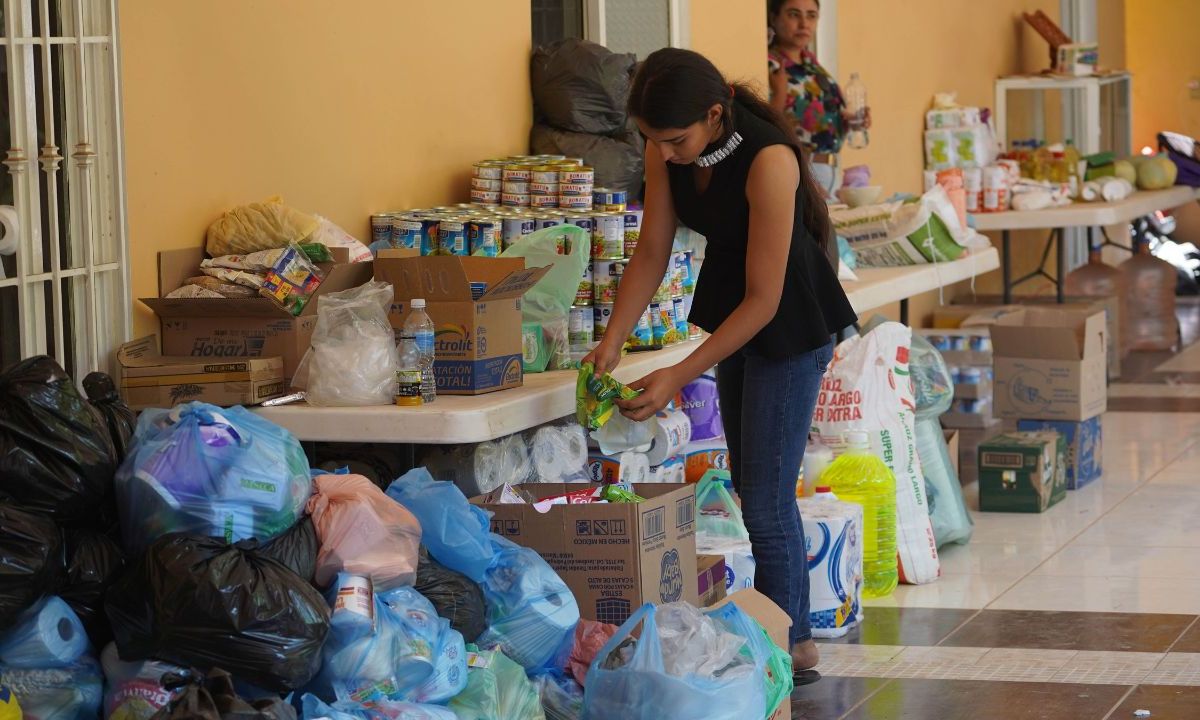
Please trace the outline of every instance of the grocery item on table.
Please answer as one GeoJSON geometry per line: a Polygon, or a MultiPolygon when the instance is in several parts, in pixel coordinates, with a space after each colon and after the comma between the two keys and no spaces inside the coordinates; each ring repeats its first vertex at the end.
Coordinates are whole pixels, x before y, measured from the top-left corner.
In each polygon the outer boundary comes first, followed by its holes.
{"type": "Polygon", "coordinates": [[[263,296],[272,299],[292,315],[299,316],[324,279],[324,273],[310,261],[297,244],[291,244],[280,256],[276,263],[266,274],[260,290],[263,296]]]}
{"type": "Polygon", "coordinates": [[[362,286],[324,295],[318,299],[316,324],[309,349],[297,369],[294,386],[305,389],[307,401],[312,405],[333,407],[348,406],[391,405],[395,400],[399,359],[394,332],[387,317],[393,298],[393,286],[384,282],[370,281],[362,286]]]}
{"type": "Polygon", "coordinates": [[[685,472],[687,483],[697,483],[709,470],[730,471],[731,467],[730,451],[724,438],[716,438],[705,441],[694,441],[688,444],[681,453],[685,466],[685,472]]]}
{"type": "Polygon", "coordinates": [[[864,519],[864,507],[858,503],[841,501],[829,487],[821,486],[812,497],[797,500],[803,520],[810,576],[810,623],[814,638],[833,638],[845,636],[862,618],[864,519]]]}

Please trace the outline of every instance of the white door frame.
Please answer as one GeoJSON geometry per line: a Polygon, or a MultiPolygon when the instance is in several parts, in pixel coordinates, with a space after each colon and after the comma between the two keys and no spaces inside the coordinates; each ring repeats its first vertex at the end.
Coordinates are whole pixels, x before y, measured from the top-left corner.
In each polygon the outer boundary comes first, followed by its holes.
{"type": "MultiPolygon", "coordinates": [[[[690,0],[668,0],[669,32],[669,43],[671,47],[689,48],[691,44],[690,29],[690,0]]],[[[584,39],[607,47],[606,0],[584,0],[584,39]]]]}

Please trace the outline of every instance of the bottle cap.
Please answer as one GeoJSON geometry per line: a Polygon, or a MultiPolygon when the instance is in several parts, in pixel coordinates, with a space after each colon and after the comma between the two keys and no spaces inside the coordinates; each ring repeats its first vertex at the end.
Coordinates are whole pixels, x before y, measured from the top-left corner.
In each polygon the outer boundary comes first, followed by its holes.
{"type": "Polygon", "coordinates": [[[415,298],[411,300],[411,307],[414,309],[423,309],[426,307],[426,303],[424,299],[420,298],[415,298]]]}
{"type": "Polygon", "coordinates": [[[819,494],[826,493],[832,493],[832,488],[829,486],[819,486],[815,488],[815,493],[819,494]]]}

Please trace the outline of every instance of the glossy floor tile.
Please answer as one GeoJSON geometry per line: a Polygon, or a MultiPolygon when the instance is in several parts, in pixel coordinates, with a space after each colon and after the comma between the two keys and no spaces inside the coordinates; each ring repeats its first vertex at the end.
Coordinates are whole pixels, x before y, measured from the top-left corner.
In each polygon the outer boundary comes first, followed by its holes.
{"type": "Polygon", "coordinates": [[[1193,720],[1200,716],[1200,687],[1188,687],[1143,685],[1135,688],[1113,712],[1109,717],[1116,719],[1134,718],[1138,710],[1149,710],[1151,720],[1193,720]]]}
{"type": "Polygon", "coordinates": [[[873,678],[841,677],[824,676],[818,683],[796,689],[792,696],[792,720],[838,720],[890,681],[885,679],[873,678]]]}
{"type": "Polygon", "coordinates": [[[1200,579],[1200,547],[1165,547],[1136,545],[1124,547],[1094,546],[1085,545],[1079,542],[1072,542],[1049,558],[1033,571],[1033,575],[1047,575],[1101,577],[1115,576],[1200,579]]]}
{"type": "Polygon", "coordinates": [[[1198,615],[1177,615],[1121,613],[1056,612],[988,609],[979,613],[941,642],[947,646],[1098,651],[1167,652],[1196,621],[1198,615]]]}
{"type": "Polygon", "coordinates": [[[1051,720],[1103,718],[1126,694],[1129,688],[1122,686],[1058,684],[1025,682],[945,681],[918,679],[901,679],[890,681],[846,717],[856,720],[996,720],[1051,720]]]}
{"type": "Polygon", "coordinates": [[[1190,626],[1181,636],[1172,648],[1172,652],[1191,653],[1200,653],[1200,620],[1190,626]]]}
{"type": "Polygon", "coordinates": [[[961,609],[984,608],[1021,579],[1020,575],[997,576],[993,575],[944,575],[934,582],[924,585],[902,585],[889,597],[868,600],[864,601],[869,619],[872,607],[884,607],[919,608],[924,607],[961,609]]]}
{"type": "Polygon", "coordinates": [[[819,641],[823,643],[880,646],[923,646],[936,645],[950,635],[961,625],[976,616],[977,611],[939,608],[909,608],[875,606],[869,609],[869,618],[841,638],[819,641]]]}
{"type": "Polygon", "coordinates": [[[1094,577],[1033,575],[1022,579],[987,606],[992,609],[1079,611],[1092,612],[1125,612],[1181,614],[1200,614],[1200,579],[1187,580],[1171,578],[1105,576],[1094,577]]]}

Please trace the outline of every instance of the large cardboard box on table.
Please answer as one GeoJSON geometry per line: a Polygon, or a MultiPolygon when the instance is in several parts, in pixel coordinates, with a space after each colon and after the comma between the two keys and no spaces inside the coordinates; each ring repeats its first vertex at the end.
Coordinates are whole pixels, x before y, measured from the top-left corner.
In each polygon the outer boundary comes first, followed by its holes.
{"type": "Polygon", "coordinates": [[[1107,407],[1106,359],[1107,345],[1107,329],[1104,313],[1098,312],[1028,307],[1004,316],[991,326],[994,366],[994,413],[997,418],[1017,420],[1027,419],[1073,421],[1083,421],[1104,413],[1107,407]]]}
{"type": "Polygon", "coordinates": [[[210,361],[189,357],[161,356],[156,336],[148,336],[125,344],[118,350],[118,363],[120,367],[120,393],[131,409],[170,408],[180,403],[200,401],[219,406],[253,405],[284,394],[286,385],[283,374],[283,361],[280,357],[233,359],[210,361]]]}
{"type": "Polygon", "coordinates": [[[525,269],[524,258],[497,258],[450,256],[420,256],[404,250],[381,250],[375,262],[375,278],[392,284],[395,294],[389,318],[394,328],[401,329],[411,310],[411,299],[422,298],[428,303],[426,310],[436,326],[434,371],[439,395],[476,395],[520,386],[523,382],[521,297],[549,271],[550,267],[525,269]],[[473,295],[472,285],[486,285],[478,298],[473,295]]]}
{"type": "Polygon", "coordinates": [[[1066,444],[1062,435],[1052,432],[1004,433],[984,442],[979,449],[979,507],[981,511],[1041,513],[1061,500],[1066,496],[1066,444]]]}
{"type": "MultiPolygon", "coordinates": [[[[646,500],[638,503],[599,503],[550,506],[544,513],[532,504],[498,504],[488,496],[477,496],[470,501],[492,513],[491,531],[538,552],[565,581],[577,600],[583,617],[619,625],[642,604],[682,601],[698,604],[697,557],[695,538],[695,486],[690,484],[650,484],[634,486],[634,491],[646,500]]],[[[581,489],[579,484],[531,483],[516,486],[538,500],[581,489]]]]}
{"type": "MultiPolygon", "coordinates": [[[[731,603],[756,620],[763,628],[771,640],[782,649],[790,651],[790,631],[792,624],[790,616],[770,599],[753,588],[737,591],[712,607],[719,608],[731,603]]],[[[768,720],[788,720],[792,717],[790,697],[785,697],[781,704],[768,720]]]]}
{"type": "Polygon", "coordinates": [[[1019,420],[1016,427],[1020,432],[1054,431],[1062,435],[1066,444],[1066,486],[1068,490],[1076,490],[1091,482],[1100,478],[1102,474],[1102,416],[1097,416],[1082,422],[1035,420],[1019,420]]]}
{"type": "Polygon", "coordinates": [[[159,297],[140,299],[160,317],[163,355],[186,356],[217,360],[252,357],[259,358],[278,356],[282,358],[284,380],[290,383],[300,362],[309,348],[317,317],[317,299],[322,295],[358,287],[372,278],[372,263],[350,263],[347,248],[329,248],[335,262],[319,264],[326,277],[299,316],[294,316],[270,299],[264,297],[241,299],[166,298],[161,297],[182,286],[187,278],[198,275],[204,252],[199,248],[159,252],[159,297]]]}

